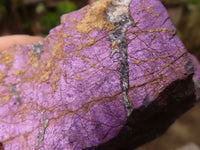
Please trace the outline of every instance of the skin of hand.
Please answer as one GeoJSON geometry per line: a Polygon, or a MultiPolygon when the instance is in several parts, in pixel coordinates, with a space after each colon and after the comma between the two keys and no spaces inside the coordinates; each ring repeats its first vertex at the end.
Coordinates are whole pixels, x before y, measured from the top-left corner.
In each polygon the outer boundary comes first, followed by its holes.
{"type": "Polygon", "coordinates": [[[4,36],[0,37],[0,52],[7,49],[9,47],[15,44],[22,45],[36,42],[41,41],[43,38],[39,36],[35,36],[23,35],[11,35],[7,36],[4,36]]]}

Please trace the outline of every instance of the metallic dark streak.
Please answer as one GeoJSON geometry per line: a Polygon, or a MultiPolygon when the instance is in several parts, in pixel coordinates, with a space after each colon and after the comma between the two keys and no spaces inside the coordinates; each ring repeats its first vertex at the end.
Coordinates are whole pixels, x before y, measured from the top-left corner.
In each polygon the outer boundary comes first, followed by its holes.
{"type": "Polygon", "coordinates": [[[119,53],[120,55],[120,57],[116,60],[119,61],[120,61],[120,67],[118,70],[120,73],[120,83],[122,91],[123,99],[124,106],[127,113],[126,118],[128,118],[131,114],[133,109],[131,103],[130,103],[128,98],[129,80],[129,70],[127,48],[126,32],[128,27],[131,25],[135,26],[135,24],[130,15],[129,14],[129,9],[128,11],[130,1],[126,1],[112,0],[110,4],[108,5],[108,9],[105,13],[104,15],[105,19],[115,25],[115,28],[112,33],[108,36],[108,40],[114,45],[116,46],[117,44],[117,48],[111,52],[110,56],[112,57],[115,53],[119,53]],[[122,4],[120,5],[117,4],[122,4]],[[122,7],[123,5],[123,9],[122,7]]]}

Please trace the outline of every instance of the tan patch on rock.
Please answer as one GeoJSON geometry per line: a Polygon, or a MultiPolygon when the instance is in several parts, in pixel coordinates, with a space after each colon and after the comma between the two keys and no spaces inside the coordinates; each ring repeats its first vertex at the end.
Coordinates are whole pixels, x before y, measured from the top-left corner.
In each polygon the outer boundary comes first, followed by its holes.
{"type": "Polygon", "coordinates": [[[107,5],[112,1],[110,0],[101,0],[96,2],[88,9],[86,14],[82,19],[77,25],[76,28],[78,32],[84,33],[88,33],[95,29],[102,30],[104,28],[109,31],[114,29],[116,27],[108,21],[105,20],[103,14],[107,9],[107,5]]]}

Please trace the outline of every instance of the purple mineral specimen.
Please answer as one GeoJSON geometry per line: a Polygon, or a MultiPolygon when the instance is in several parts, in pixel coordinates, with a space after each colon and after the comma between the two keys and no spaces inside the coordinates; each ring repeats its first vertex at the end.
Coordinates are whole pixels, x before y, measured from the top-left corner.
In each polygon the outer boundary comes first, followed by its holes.
{"type": "Polygon", "coordinates": [[[182,43],[176,35],[176,30],[172,24],[166,10],[158,0],[100,0],[77,11],[62,16],[60,25],[50,31],[49,35],[41,42],[22,46],[15,45],[0,54],[0,141],[3,145],[5,150],[61,150],[87,150],[91,149],[112,150],[131,150],[163,133],[172,122],[180,115],[192,106],[200,95],[200,68],[197,60],[187,52],[182,43]]]}

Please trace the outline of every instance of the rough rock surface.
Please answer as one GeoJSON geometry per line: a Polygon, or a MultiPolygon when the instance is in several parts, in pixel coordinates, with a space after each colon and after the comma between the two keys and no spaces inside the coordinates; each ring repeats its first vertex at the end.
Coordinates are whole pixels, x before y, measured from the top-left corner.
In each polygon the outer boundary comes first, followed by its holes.
{"type": "Polygon", "coordinates": [[[179,39],[166,11],[162,4],[156,0],[123,0],[102,0],[76,11],[62,16],[60,25],[50,31],[49,35],[41,42],[22,46],[16,45],[1,53],[0,54],[0,141],[6,150],[36,149],[41,150],[70,150],[93,149],[112,150],[132,149],[162,134],[175,119],[192,106],[200,95],[200,69],[198,61],[188,53],[179,39]]]}

